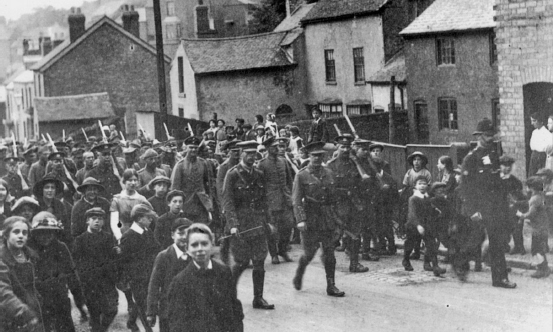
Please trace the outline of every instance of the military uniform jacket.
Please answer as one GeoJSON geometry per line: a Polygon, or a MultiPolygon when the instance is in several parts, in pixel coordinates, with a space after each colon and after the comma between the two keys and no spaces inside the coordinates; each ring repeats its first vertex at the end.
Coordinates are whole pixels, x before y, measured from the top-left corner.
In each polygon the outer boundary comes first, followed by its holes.
{"type": "Polygon", "coordinates": [[[484,219],[492,218],[496,220],[501,220],[506,218],[505,214],[508,210],[508,205],[506,195],[506,191],[500,177],[499,168],[499,155],[493,150],[481,147],[477,147],[466,156],[463,161],[463,177],[461,183],[461,192],[463,199],[463,206],[464,214],[469,217],[473,215],[477,212],[481,213],[484,219]]]}
{"type": "Polygon", "coordinates": [[[23,196],[27,194],[28,194],[28,190],[24,192],[23,189],[22,185],[21,178],[18,174],[12,173],[7,173],[2,179],[8,183],[10,189],[10,195],[18,199],[23,196]]]}
{"type": "Polygon", "coordinates": [[[180,190],[184,192],[185,198],[183,209],[187,214],[194,215],[198,215],[204,212],[205,208],[202,203],[198,195],[199,194],[205,195],[208,191],[209,187],[209,177],[208,166],[206,162],[203,158],[197,157],[196,161],[190,161],[187,157],[177,163],[173,169],[171,181],[171,190],[180,190]]]}
{"type": "Polygon", "coordinates": [[[237,159],[235,160],[230,158],[226,160],[218,167],[217,174],[216,182],[217,196],[218,197],[220,206],[223,206],[222,196],[225,177],[229,170],[238,164],[239,160],[237,159]]]}
{"type": "Polygon", "coordinates": [[[335,190],[334,189],[335,184],[333,174],[331,170],[324,167],[316,168],[310,165],[298,172],[295,176],[292,193],[292,200],[295,217],[298,223],[302,222],[306,222],[306,231],[333,231],[336,227],[336,222],[331,212],[335,208],[336,202],[335,190]]]}
{"type": "Polygon", "coordinates": [[[99,165],[95,167],[91,170],[85,174],[85,179],[88,177],[92,177],[99,181],[101,185],[105,188],[105,190],[102,195],[105,199],[111,200],[113,196],[121,192],[121,185],[118,178],[113,172],[112,166],[108,164],[107,166],[102,167],[99,165]]]}
{"type": "Polygon", "coordinates": [[[341,217],[349,213],[356,213],[356,211],[362,211],[370,202],[364,195],[362,184],[363,181],[355,163],[348,157],[345,161],[339,157],[329,161],[327,166],[332,172],[334,177],[336,196],[339,203],[337,206],[337,212],[341,217]]]}
{"type": "Polygon", "coordinates": [[[278,211],[291,208],[291,191],[293,183],[293,180],[287,160],[281,157],[268,157],[260,161],[258,165],[258,169],[261,170],[264,176],[266,185],[267,203],[269,211],[278,211]]]}
{"type": "MultiPolygon", "coordinates": [[[[254,167],[250,170],[246,169],[243,164],[239,164],[227,172],[223,189],[223,207],[227,223],[227,228],[238,228],[239,233],[259,226],[264,226],[265,222],[267,207],[265,182],[262,172],[254,167]]],[[[242,235],[248,237],[264,234],[264,228],[259,228],[242,235]]]]}

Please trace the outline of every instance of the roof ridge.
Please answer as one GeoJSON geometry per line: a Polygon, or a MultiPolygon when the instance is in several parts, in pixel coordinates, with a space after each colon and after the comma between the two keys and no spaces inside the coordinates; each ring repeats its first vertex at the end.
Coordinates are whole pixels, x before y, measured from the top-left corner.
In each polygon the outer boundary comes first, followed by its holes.
{"type": "Polygon", "coordinates": [[[107,92],[101,92],[97,93],[92,93],[73,95],[56,96],[48,97],[34,97],[37,99],[44,100],[63,99],[69,99],[69,98],[73,99],[91,96],[102,96],[106,95],[109,100],[109,93],[107,92]]]}
{"type": "Polygon", "coordinates": [[[246,39],[260,37],[275,34],[283,34],[287,32],[288,31],[270,31],[272,32],[267,32],[265,33],[248,35],[231,37],[219,38],[181,38],[181,41],[202,41],[200,42],[207,41],[220,41],[233,40],[246,39]]]}

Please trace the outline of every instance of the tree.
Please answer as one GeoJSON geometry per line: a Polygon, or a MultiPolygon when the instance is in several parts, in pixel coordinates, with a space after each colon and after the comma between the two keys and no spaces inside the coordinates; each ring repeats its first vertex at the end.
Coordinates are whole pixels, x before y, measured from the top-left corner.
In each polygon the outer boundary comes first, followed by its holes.
{"type": "Polygon", "coordinates": [[[250,32],[254,34],[261,33],[269,32],[273,31],[280,22],[285,18],[286,14],[286,0],[263,0],[260,6],[255,9],[252,14],[253,18],[250,22],[250,32]]]}

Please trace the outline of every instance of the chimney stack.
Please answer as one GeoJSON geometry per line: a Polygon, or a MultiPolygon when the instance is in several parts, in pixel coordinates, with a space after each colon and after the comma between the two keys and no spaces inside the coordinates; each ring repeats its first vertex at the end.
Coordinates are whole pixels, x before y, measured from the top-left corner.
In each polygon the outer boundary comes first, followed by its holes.
{"type": "Polygon", "coordinates": [[[124,7],[124,12],[122,16],[123,26],[124,29],[133,35],[139,38],[140,38],[139,19],[139,13],[135,10],[133,5],[130,6],[126,5],[124,7]]]}
{"type": "Polygon", "coordinates": [[[75,8],[71,8],[71,13],[68,18],[69,27],[70,41],[72,43],[85,33],[86,29],[85,28],[85,16],[81,12],[80,8],[75,8]]]}
{"type": "Polygon", "coordinates": [[[53,44],[50,37],[44,37],[41,45],[42,56],[46,56],[53,48],[53,44]]]}
{"type": "Polygon", "coordinates": [[[26,55],[28,53],[29,49],[29,41],[27,39],[23,39],[23,55],[26,55]]]}

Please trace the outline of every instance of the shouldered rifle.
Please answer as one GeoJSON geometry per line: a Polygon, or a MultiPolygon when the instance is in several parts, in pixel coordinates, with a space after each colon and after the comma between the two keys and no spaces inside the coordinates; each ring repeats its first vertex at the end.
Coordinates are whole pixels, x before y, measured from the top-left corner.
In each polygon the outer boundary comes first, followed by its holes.
{"type": "MultiPolygon", "coordinates": [[[[17,173],[21,180],[22,188],[25,191],[29,189],[29,187],[24,178],[21,172],[21,171],[20,167],[16,165],[16,167],[17,173]]],[[[13,132],[12,133],[12,137],[13,151],[14,157],[18,157],[17,147],[16,145],[15,136],[13,132]]]]}
{"type": "MultiPolygon", "coordinates": [[[[110,158],[113,168],[113,172],[119,180],[121,183],[122,179],[122,178],[113,155],[110,152],[110,158]]],[[[104,143],[108,143],[108,140],[106,135],[104,131],[104,128],[100,119],[98,122],[102,135],[104,143]]]]}
{"type": "MultiPolygon", "coordinates": [[[[73,186],[75,190],[76,190],[79,185],[76,182],[71,175],[67,169],[65,165],[65,157],[63,157],[62,165],[64,172],[64,173],[73,186]]],[[[49,133],[47,133],[48,139],[53,151],[55,152],[59,152],[58,151],[49,133]]]]}
{"type": "Polygon", "coordinates": [[[86,140],[86,142],[89,142],[89,139],[84,129],[81,127],[81,129],[86,140]]]}
{"type": "Polygon", "coordinates": [[[194,133],[190,124],[191,123],[187,123],[187,126],[189,131],[191,135],[191,137],[194,136],[194,133]]]}

